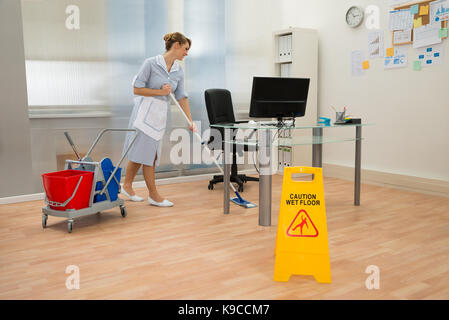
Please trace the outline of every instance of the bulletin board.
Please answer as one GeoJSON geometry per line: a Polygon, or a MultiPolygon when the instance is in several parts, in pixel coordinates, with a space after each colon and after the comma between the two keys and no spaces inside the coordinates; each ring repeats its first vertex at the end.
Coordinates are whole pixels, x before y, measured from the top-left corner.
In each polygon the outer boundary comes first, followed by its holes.
{"type": "MultiPolygon", "coordinates": [[[[415,5],[419,5],[418,13],[414,15],[414,20],[417,19],[421,18],[422,20],[422,26],[426,25],[430,23],[430,3],[437,1],[435,0],[424,0],[420,1],[416,1],[394,7],[394,10],[407,9],[408,9],[415,5]],[[421,9],[421,8],[427,6],[428,10],[427,14],[420,15],[421,9]]],[[[392,34],[392,45],[395,46],[411,44],[413,43],[413,39],[414,35],[413,28],[412,30],[411,37],[411,41],[408,42],[394,43],[394,33],[398,31],[393,31],[392,34]]],[[[447,28],[448,24],[448,21],[442,21],[441,24],[441,28],[447,28]]],[[[448,37],[443,37],[442,40],[447,38],[448,37]]]]}

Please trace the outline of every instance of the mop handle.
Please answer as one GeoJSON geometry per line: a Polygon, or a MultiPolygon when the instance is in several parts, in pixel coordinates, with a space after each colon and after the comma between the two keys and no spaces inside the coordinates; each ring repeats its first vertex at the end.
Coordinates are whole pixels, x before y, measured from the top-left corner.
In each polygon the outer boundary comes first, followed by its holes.
{"type": "Polygon", "coordinates": [[[170,93],[170,96],[175,103],[181,111],[181,112],[190,126],[192,126],[192,122],[190,120],[184,112],[182,108],[179,104],[179,102],[178,102],[173,94],[174,93],[170,93]]]}
{"type": "Polygon", "coordinates": [[[81,161],[81,158],[78,153],[76,147],[73,142],[68,132],[64,132],[64,134],[69,142],[71,146],[79,161],[81,161]]]}
{"type": "MultiPolygon", "coordinates": [[[[177,106],[191,127],[192,125],[192,123],[185,113],[181,106],[180,106],[178,102],[174,96],[173,93],[170,93],[170,96],[177,106]]],[[[204,146],[210,157],[215,163],[217,167],[220,171],[223,176],[224,176],[224,172],[223,170],[216,159],[211,155],[211,151],[210,150],[205,143],[204,146]]],[[[201,144],[202,143],[202,139],[198,132],[193,132],[195,136],[198,140],[201,144]]],[[[229,183],[234,192],[236,192],[236,190],[232,183],[229,183]]]]}

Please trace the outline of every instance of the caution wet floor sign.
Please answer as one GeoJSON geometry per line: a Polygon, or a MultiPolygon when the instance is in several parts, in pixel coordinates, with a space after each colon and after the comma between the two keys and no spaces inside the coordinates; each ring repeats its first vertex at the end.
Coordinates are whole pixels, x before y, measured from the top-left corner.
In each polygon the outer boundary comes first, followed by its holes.
{"type": "Polygon", "coordinates": [[[288,281],[291,275],[313,275],[318,282],[331,283],[331,278],[326,217],[322,171],[322,168],[302,167],[285,167],[284,174],[276,242],[276,254],[274,276],[274,281],[288,281]],[[293,181],[291,176],[295,173],[314,174],[314,181],[293,181]]]}

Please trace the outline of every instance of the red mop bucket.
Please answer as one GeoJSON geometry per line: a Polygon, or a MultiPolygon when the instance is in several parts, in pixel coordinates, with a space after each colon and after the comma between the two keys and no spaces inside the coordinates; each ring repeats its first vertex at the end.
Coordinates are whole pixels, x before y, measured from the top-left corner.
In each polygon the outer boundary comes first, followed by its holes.
{"type": "Polygon", "coordinates": [[[51,209],[63,211],[69,209],[74,209],[76,210],[85,208],[89,206],[89,202],[92,189],[93,176],[93,172],[76,170],[65,170],[56,172],[42,174],[43,183],[48,203],[51,209]]]}

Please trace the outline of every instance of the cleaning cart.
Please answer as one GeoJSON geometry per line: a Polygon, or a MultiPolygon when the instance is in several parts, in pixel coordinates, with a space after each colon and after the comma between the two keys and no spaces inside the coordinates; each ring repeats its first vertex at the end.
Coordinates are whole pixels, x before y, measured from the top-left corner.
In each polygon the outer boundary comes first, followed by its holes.
{"type": "Polygon", "coordinates": [[[45,201],[47,206],[42,208],[42,227],[46,228],[48,216],[64,217],[68,219],[68,232],[71,233],[73,227],[74,219],[83,216],[95,214],[116,207],[120,207],[122,217],[126,217],[127,213],[123,199],[118,198],[121,188],[120,184],[121,174],[121,164],[134,142],[137,136],[137,129],[116,129],[108,128],[101,131],[93,143],[86,155],[81,159],[72,140],[67,132],[64,132],[76,155],[79,160],[66,160],[65,165],[65,170],[51,173],[46,173],[42,175],[45,192],[45,201]],[[110,131],[130,131],[134,132],[131,142],[118,163],[115,168],[109,158],[104,158],[98,162],[94,162],[90,156],[92,151],[104,133],[110,131]]]}

